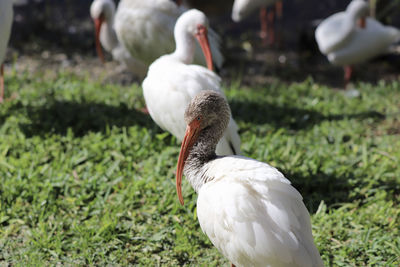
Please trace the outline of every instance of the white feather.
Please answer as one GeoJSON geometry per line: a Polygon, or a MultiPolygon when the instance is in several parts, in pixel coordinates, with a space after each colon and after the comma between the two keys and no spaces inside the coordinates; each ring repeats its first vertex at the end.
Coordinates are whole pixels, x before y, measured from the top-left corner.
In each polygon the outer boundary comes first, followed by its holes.
{"type": "MultiPolygon", "coordinates": [[[[122,0],[118,7],[115,20],[115,27],[118,38],[134,58],[138,59],[147,66],[161,56],[173,52],[175,45],[173,33],[176,21],[180,15],[186,11],[186,8],[178,7],[173,1],[167,0],[122,0]]],[[[217,66],[221,67],[224,59],[220,49],[220,39],[214,31],[210,30],[208,35],[214,61],[217,66]]],[[[200,46],[196,45],[195,63],[205,65],[206,63],[203,55],[200,46]]]]}
{"type": "Polygon", "coordinates": [[[115,8],[115,3],[111,0],[94,0],[91,5],[90,10],[91,17],[94,19],[99,18],[101,14],[107,14],[104,21],[100,31],[100,41],[103,48],[108,52],[112,54],[113,59],[121,63],[130,71],[135,74],[141,79],[145,77],[147,70],[147,66],[141,61],[136,58],[132,57],[128,50],[118,41],[116,33],[114,28],[115,8]]]}
{"type": "Polygon", "coordinates": [[[356,21],[366,14],[368,10],[368,6],[366,2],[362,0],[353,0],[344,12],[340,12],[333,15],[324,20],[316,29],[315,35],[320,51],[327,56],[329,61],[336,65],[348,65],[360,63],[368,60],[378,55],[388,51],[389,46],[400,39],[400,30],[389,26],[385,26],[372,18],[366,18],[366,28],[358,27],[356,21]]]}
{"type": "Polygon", "coordinates": [[[13,1],[11,0],[1,0],[0,3],[0,65],[2,64],[4,60],[8,42],[10,36],[13,17],[13,1]]]}
{"type": "Polygon", "coordinates": [[[279,0],[235,0],[233,5],[232,12],[232,18],[235,22],[239,22],[249,15],[255,10],[262,7],[266,7],[273,4],[279,0]]]}
{"type": "Polygon", "coordinates": [[[208,163],[201,167],[206,175],[215,179],[206,183],[200,188],[197,203],[197,215],[202,229],[221,253],[237,266],[323,266],[319,253],[314,244],[312,234],[309,214],[298,191],[291,186],[289,181],[276,169],[262,162],[239,156],[228,156],[219,158],[208,163]]]}
{"type": "MultiPolygon", "coordinates": [[[[171,55],[165,55],[154,62],[150,67],[147,76],[142,85],[143,92],[147,107],[152,118],[161,128],[169,132],[175,136],[181,141],[184,137],[186,126],[184,119],[184,113],[187,106],[193,97],[203,90],[213,90],[218,92],[223,95],[223,93],[220,88],[220,79],[216,74],[201,66],[185,64],[177,60],[171,55]]],[[[218,155],[223,155],[234,154],[231,149],[229,143],[233,144],[235,150],[240,152],[240,138],[237,132],[238,128],[232,117],[224,136],[219,143],[216,150],[218,155]]]]}

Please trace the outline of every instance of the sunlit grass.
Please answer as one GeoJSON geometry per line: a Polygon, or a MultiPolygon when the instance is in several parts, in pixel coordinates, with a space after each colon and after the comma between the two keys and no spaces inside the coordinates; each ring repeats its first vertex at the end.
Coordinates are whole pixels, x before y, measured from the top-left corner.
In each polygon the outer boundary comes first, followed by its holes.
{"type": "MultiPolygon", "coordinates": [[[[174,174],[179,148],[177,140],[165,133],[139,110],[144,107],[140,86],[134,85],[126,87],[98,82],[66,73],[57,73],[51,77],[39,74],[33,75],[25,73],[6,77],[7,95],[14,94],[15,99],[0,105],[0,264],[40,266],[61,264],[70,265],[147,265],[190,265],[219,266],[228,263],[210,243],[199,227],[195,213],[195,194],[188,184],[184,182],[185,207],[180,206],[175,192],[174,174]]],[[[243,154],[278,167],[301,193],[312,215],[313,231],[316,243],[327,266],[398,266],[400,262],[400,213],[399,209],[400,175],[399,165],[400,157],[400,83],[357,84],[362,94],[360,98],[347,98],[343,93],[314,83],[311,79],[297,84],[276,83],[254,88],[239,87],[238,83],[225,90],[241,132],[243,154]]]]}

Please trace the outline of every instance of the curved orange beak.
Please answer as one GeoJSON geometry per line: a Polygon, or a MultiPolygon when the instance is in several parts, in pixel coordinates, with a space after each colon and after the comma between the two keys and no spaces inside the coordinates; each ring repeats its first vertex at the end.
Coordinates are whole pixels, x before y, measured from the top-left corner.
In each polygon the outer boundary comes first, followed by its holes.
{"type": "Polygon", "coordinates": [[[200,45],[206,60],[207,66],[209,70],[213,71],[213,68],[212,55],[209,43],[208,36],[208,32],[207,28],[203,25],[198,25],[197,28],[198,31],[197,31],[196,35],[195,35],[200,45]]]}
{"type": "Polygon", "coordinates": [[[192,148],[198,137],[200,132],[200,121],[196,120],[194,120],[187,126],[184,138],[182,143],[180,152],[177,165],[176,180],[176,188],[179,200],[182,206],[184,203],[182,195],[181,186],[181,185],[184,166],[187,158],[189,154],[191,148],[192,148]]]}
{"type": "Polygon", "coordinates": [[[101,26],[104,21],[104,16],[102,15],[98,18],[94,19],[95,29],[95,35],[96,49],[98,56],[100,59],[103,64],[105,62],[103,53],[100,41],[100,34],[101,26]]]}

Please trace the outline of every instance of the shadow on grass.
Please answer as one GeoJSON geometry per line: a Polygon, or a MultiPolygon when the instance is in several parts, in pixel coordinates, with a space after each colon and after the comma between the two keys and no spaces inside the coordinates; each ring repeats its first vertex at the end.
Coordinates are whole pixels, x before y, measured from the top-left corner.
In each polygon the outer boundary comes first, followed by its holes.
{"type": "Polygon", "coordinates": [[[321,201],[324,201],[327,206],[339,203],[347,203],[353,201],[354,197],[350,196],[351,192],[355,187],[348,182],[350,178],[344,176],[340,177],[323,173],[318,173],[306,176],[301,174],[288,172],[284,175],[288,177],[294,187],[300,192],[303,197],[303,200],[310,213],[315,213],[317,210],[321,201]]]}
{"type": "Polygon", "coordinates": [[[245,101],[239,99],[235,99],[229,102],[235,119],[256,124],[262,124],[266,123],[274,125],[275,127],[282,128],[280,127],[296,130],[305,129],[311,127],[324,121],[331,121],[356,118],[362,120],[370,118],[379,121],[385,119],[385,115],[376,111],[369,111],[360,113],[348,114],[330,115],[326,116],[316,111],[292,107],[283,106],[279,106],[268,103],[245,101]]]}
{"type": "Polygon", "coordinates": [[[368,179],[367,181],[357,177],[352,171],[339,176],[334,174],[328,174],[321,172],[305,176],[294,172],[285,172],[285,176],[291,181],[293,186],[300,192],[303,197],[303,200],[310,213],[315,213],[317,210],[321,201],[324,201],[328,207],[340,207],[340,203],[350,203],[359,200],[365,199],[368,195],[381,190],[386,192],[388,201],[394,201],[400,193],[400,184],[395,177],[392,179],[375,179],[373,186],[368,179]]]}
{"type": "MultiPolygon", "coordinates": [[[[44,106],[34,107],[36,106],[28,106],[24,107],[31,123],[24,124],[20,124],[20,128],[24,132],[26,136],[43,135],[50,133],[55,133],[65,135],[70,128],[75,136],[82,136],[89,132],[104,132],[109,127],[115,126],[119,127],[137,125],[149,128],[156,127],[150,116],[139,111],[128,107],[124,103],[117,106],[112,106],[100,103],[85,102],[81,103],[65,101],[58,101],[54,100],[44,106]]],[[[19,109],[22,107],[15,107],[12,109],[19,109]]]]}

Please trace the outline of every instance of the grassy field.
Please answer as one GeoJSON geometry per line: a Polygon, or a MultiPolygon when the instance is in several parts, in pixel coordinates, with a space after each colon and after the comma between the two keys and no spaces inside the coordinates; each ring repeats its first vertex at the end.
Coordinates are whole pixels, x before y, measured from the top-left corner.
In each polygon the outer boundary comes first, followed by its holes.
{"type": "MultiPolygon", "coordinates": [[[[189,265],[198,266],[229,266],[227,262],[211,244],[198,225],[195,210],[196,195],[185,180],[183,188],[185,206],[181,207],[176,196],[174,175],[179,149],[177,140],[159,129],[148,116],[139,111],[145,106],[140,87],[114,85],[71,74],[46,72],[39,74],[11,74],[6,77],[7,95],[14,94],[15,99],[0,105],[0,266],[48,266],[63,265],[116,266],[120,265],[165,266],[189,265]]],[[[301,193],[311,214],[315,240],[326,266],[399,266],[400,260],[400,83],[357,84],[362,94],[356,98],[347,98],[343,93],[315,83],[310,79],[301,83],[286,84],[282,82],[252,88],[240,87],[237,81],[225,88],[234,116],[240,127],[243,154],[275,166],[281,170],[301,193]]]]}

